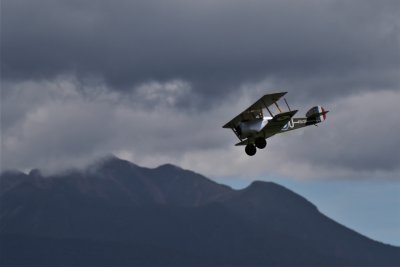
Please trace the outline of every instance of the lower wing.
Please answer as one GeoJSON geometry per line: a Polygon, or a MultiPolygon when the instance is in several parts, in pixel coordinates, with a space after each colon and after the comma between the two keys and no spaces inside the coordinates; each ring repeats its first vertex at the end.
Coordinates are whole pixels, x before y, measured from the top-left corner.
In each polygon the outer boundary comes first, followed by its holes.
{"type": "Polygon", "coordinates": [[[295,111],[291,111],[278,114],[275,116],[270,120],[268,122],[258,133],[253,136],[246,139],[234,145],[238,146],[245,145],[246,145],[254,142],[255,138],[259,137],[268,138],[272,136],[281,131],[281,130],[292,118],[297,112],[297,110],[293,110],[295,111]]]}

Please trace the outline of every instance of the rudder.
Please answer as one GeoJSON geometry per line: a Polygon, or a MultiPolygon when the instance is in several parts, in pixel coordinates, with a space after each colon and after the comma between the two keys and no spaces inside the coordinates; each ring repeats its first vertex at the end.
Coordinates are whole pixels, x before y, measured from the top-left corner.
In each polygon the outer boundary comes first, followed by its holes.
{"type": "Polygon", "coordinates": [[[322,106],[315,106],[311,108],[306,114],[307,119],[315,119],[317,123],[318,122],[321,122],[325,120],[326,120],[326,114],[330,111],[325,110],[322,106]]]}

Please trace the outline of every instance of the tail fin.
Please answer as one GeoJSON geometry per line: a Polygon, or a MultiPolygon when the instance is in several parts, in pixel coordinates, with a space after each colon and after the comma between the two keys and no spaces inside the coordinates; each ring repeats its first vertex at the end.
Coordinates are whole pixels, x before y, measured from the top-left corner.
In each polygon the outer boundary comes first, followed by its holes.
{"type": "Polygon", "coordinates": [[[307,119],[315,119],[317,123],[318,122],[321,122],[325,120],[326,120],[326,114],[330,111],[325,110],[322,106],[314,106],[316,107],[312,107],[306,114],[307,119]]]}

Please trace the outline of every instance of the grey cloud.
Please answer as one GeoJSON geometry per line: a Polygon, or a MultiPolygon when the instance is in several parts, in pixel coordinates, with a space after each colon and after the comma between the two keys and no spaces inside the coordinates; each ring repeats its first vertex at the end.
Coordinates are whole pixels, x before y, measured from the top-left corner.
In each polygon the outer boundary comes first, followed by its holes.
{"type": "Polygon", "coordinates": [[[315,130],[305,129],[301,135],[289,137],[285,141],[290,149],[290,158],[294,161],[313,164],[312,168],[316,170],[327,169],[336,170],[339,174],[343,169],[360,173],[358,175],[384,172],[400,174],[400,141],[398,137],[400,130],[400,125],[397,118],[400,92],[380,91],[347,97],[330,104],[331,111],[325,124],[315,130]]]}
{"type": "MultiPolygon", "coordinates": [[[[19,90],[8,90],[3,101],[2,114],[14,119],[7,126],[2,128],[2,164],[4,168],[28,169],[39,166],[51,171],[71,166],[81,166],[100,156],[111,152],[140,164],[151,167],[168,161],[212,176],[255,175],[269,174],[296,177],[357,177],[361,175],[370,177],[382,172],[381,177],[393,177],[399,174],[400,145],[398,136],[399,126],[396,122],[397,104],[400,100],[399,92],[380,91],[344,97],[325,105],[332,111],[328,115],[328,120],[318,128],[311,127],[271,138],[266,151],[261,151],[254,157],[246,157],[242,147],[233,147],[237,137],[220,126],[235,114],[252,102],[257,95],[250,96],[245,88],[237,99],[201,112],[193,111],[183,112],[175,108],[174,103],[191,90],[188,85],[178,80],[165,83],[149,83],[130,95],[94,88],[84,88],[74,78],[45,82],[35,82],[14,84],[19,90]],[[30,106],[27,100],[36,95],[30,106]],[[150,94],[141,96],[142,90],[150,94]],[[183,88],[183,95],[176,93],[183,88]]],[[[305,112],[309,106],[293,101],[292,106],[300,108],[299,115],[305,112]]],[[[262,93],[263,84],[251,87],[262,93]]]]}
{"type": "Polygon", "coordinates": [[[190,82],[196,95],[202,96],[203,102],[222,101],[217,97],[236,92],[242,83],[258,81],[268,78],[273,81],[275,86],[284,86],[298,92],[299,97],[312,95],[323,99],[327,93],[333,95],[349,91],[365,90],[362,79],[356,77],[362,71],[370,79],[391,89],[397,89],[399,82],[397,76],[388,74],[399,68],[400,5],[398,1],[302,1],[256,1],[249,3],[241,1],[202,1],[196,2],[176,1],[160,2],[144,1],[95,1],[3,1],[2,50],[2,69],[4,80],[51,79],[63,72],[85,80],[96,77],[104,80],[111,89],[129,90],[144,82],[153,81],[164,82],[173,79],[180,79],[190,82]],[[335,84],[329,84],[330,80],[336,80],[335,84]],[[319,82],[313,81],[321,75],[319,82]]]}
{"type": "MultiPolygon", "coordinates": [[[[11,97],[15,101],[1,109],[6,116],[15,112],[23,114],[18,119],[9,124],[7,128],[2,127],[2,165],[6,168],[28,169],[37,166],[44,166],[51,169],[64,167],[72,162],[76,164],[88,157],[105,153],[102,149],[111,134],[111,125],[107,122],[113,120],[112,114],[100,104],[87,102],[79,97],[64,97],[60,87],[52,97],[45,96],[54,92],[36,87],[25,88],[33,84],[26,84],[23,92],[19,92],[11,97]],[[25,102],[26,96],[31,94],[30,90],[44,99],[32,105],[24,106],[21,111],[21,103],[25,102]]],[[[10,103],[7,97],[5,102],[10,103]]]]}
{"type": "Polygon", "coordinates": [[[200,113],[180,112],[175,109],[174,102],[185,96],[185,89],[182,97],[178,92],[187,85],[179,81],[173,81],[165,84],[153,83],[143,86],[150,95],[141,96],[141,89],[128,97],[124,94],[93,88],[83,88],[74,78],[63,79],[50,82],[18,83],[14,86],[20,90],[9,90],[2,100],[5,104],[2,108],[2,115],[7,118],[7,123],[2,125],[2,162],[3,168],[29,169],[38,166],[51,170],[84,164],[100,156],[113,152],[128,151],[135,154],[139,160],[143,158],[160,156],[166,158],[179,159],[181,155],[194,150],[208,150],[226,145],[229,141],[220,125],[224,119],[229,118],[226,109],[218,109],[200,113]],[[88,93],[83,95],[82,88],[88,93]],[[210,120],[210,115],[215,120],[210,120]],[[30,98],[33,94],[36,98],[30,98]]]}
{"type": "MultiPolygon", "coordinates": [[[[332,112],[328,114],[328,120],[318,128],[310,127],[295,132],[272,137],[266,151],[261,151],[254,157],[246,156],[242,147],[233,147],[237,137],[220,126],[235,114],[254,100],[244,90],[239,99],[202,112],[176,110],[173,103],[186,95],[176,94],[175,89],[187,86],[179,80],[167,83],[148,83],[145,92],[151,91],[150,96],[143,96],[133,93],[127,98],[125,94],[105,90],[101,92],[95,91],[90,96],[82,94],[82,85],[71,79],[46,84],[42,83],[22,83],[17,85],[21,90],[9,91],[4,101],[8,104],[3,107],[3,114],[23,114],[2,130],[2,163],[4,168],[28,169],[39,166],[51,171],[71,166],[81,166],[99,157],[111,152],[140,164],[151,166],[169,162],[213,176],[241,176],[269,174],[311,178],[316,177],[370,177],[380,173],[380,177],[393,177],[399,174],[400,142],[398,136],[399,126],[396,122],[397,106],[400,96],[398,92],[384,91],[365,93],[350,97],[345,97],[326,104],[332,112]],[[39,97],[31,106],[21,105],[33,94],[39,97]],[[154,99],[165,98],[154,106],[154,99]],[[149,105],[153,105],[152,109],[144,108],[149,105]],[[171,89],[163,90],[166,86],[171,89]]],[[[299,116],[310,107],[295,102],[291,105],[300,108],[299,116]]],[[[92,88],[85,88],[86,92],[92,92],[92,88]]]]}

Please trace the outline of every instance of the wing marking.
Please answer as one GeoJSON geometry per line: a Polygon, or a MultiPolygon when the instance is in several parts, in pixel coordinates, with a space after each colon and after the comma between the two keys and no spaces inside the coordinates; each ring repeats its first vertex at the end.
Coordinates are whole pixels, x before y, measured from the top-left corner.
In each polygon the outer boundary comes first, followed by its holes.
{"type": "Polygon", "coordinates": [[[262,128],[260,132],[264,138],[268,138],[274,135],[280,131],[292,118],[297,112],[297,110],[293,110],[293,111],[284,112],[276,115],[262,128]]]}

